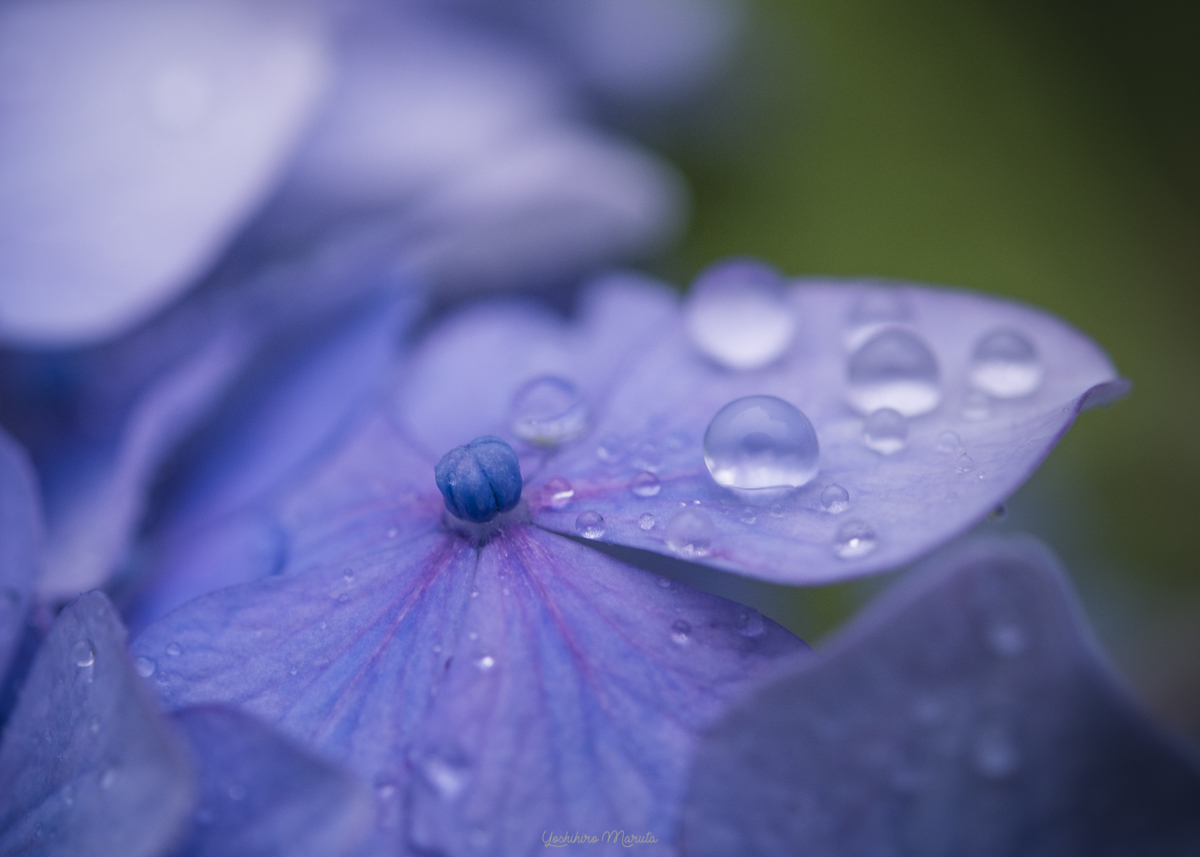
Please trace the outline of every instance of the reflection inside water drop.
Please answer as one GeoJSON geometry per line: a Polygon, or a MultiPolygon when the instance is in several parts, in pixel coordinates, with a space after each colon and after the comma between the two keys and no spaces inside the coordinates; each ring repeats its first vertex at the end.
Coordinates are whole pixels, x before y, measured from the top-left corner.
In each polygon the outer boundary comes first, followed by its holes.
{"type": "Polygon", "coordinates": [[[868,448],[885,455],[894,454],[905,447],[908,431],[908,422],[902,414],[892,408],[882,408],[871,413],[864,422],[863,441],[868,448]]]}
{"type": "Polygon", "coordinates": [[[972,358],[970,379],[973,386],[995,398],[1015,398],[1029,395],[1040,386],[1043,376],[1043,369],[1033,344],[1022,334],[1009,328],[998,328],[984,335],[976,345],[972,358]]]}
{"type": "Polygon", "coordinates": [[[603,518],[597,511],[589,510],[581,513],[577,516],[576,523],[576,532],[585,538],[592,539],[597,539],[603,536],[605,531],[605,523],[603,518]]]}
{"type": "Polygon", "coordinates": [[[83,639],[74,643],[71,649],[71,657],[73,661],[80,668],[92,666],[95,661],[95,651],[90,640],[83,639]]]}
{"type": "Polygon", "coordinates": [[[558,445],[581,434],[587,427],[587,409],[574,384],[570,381],[560,377],[547,375],[536,378],[526,383],[514,394],[510,408],[511,428],[516,436],[533,444],[550,447],[558,445]]]}
{"type": "Polygon", "coordinates": [[[941,398],[938,366],[935,357],[926,344],[912,332],[892,327],[871,336],[850,358],[848,365],[848,398],[851,405],[861,413],[869,414],[882,408],[890,408],[907,417],[923,414],[936,408],[941,398]]]}
{"type": "Polygon", "coordinates": [[[684,309],[686,330],[694,346],[709,358],[726,367],[743,370],[761,367],[778,359],[786,350],[794,335],[795,318],[780,275],[770,267],[752,260],[731,260],[711,266],[700,275],[690,290],[684,309]]]}
{"type": "Polygon", "coordinates": [[[660,493],[661,489],[661,485],[660,481],[656,475],[648,471],[642,471],[634,475],[630,482],[630,490],[636,496],[643,498],[648,498],[653,497],[660,493]]]}
{"type": "Polygon", "coordinates": [[[821,500],[823,508],[832,514],[839,514],[844,511],[849,507],[849,494],[846,488],[836,483],[826,486],[821,495],[821,500]]]}
{"type": "Polygon", "coordinates": [[[684,620],[678,620],[673,623],[672,628],[671,635],[673,642],[679,645],[685,645],[689,643],[692,629],[691,624],[684,620]]]}
{"type": "Polygon", "coordinates": [[[704,459],[713,479],[722,486],[740,489],[799,487],[810,481],[818,472],[819,446],[815,430],[805,415],[786,401],[772,396],[756,395],[735,400],[721,409],[709,424],[704,437],[704,459]]]}
{"type": "Polygon", "coordinates": [[[544,485],[542,491],[543,504],[552,508],[559,509],[567,505],[574,496],[574,489],[568,481],[560,477],[551,477],[544,485]]]}
{"type": "Polygon", "coordinates": [[[667,524],[666,533],[666,545],[675,553],[685,557],[705,557],[711,552],[715,535],[715,528],[711,517],[701,509],[687,508],[675,514],[667,524]]]}
{"type": "Polygon", "coordinates": [[[876,549],[878,542],[874,531],[867,523],[860,521],[849,521],[840,527],[835,538],[834,549],[838,557],[845,559],[854,559],[868,555],[876,549]]]}

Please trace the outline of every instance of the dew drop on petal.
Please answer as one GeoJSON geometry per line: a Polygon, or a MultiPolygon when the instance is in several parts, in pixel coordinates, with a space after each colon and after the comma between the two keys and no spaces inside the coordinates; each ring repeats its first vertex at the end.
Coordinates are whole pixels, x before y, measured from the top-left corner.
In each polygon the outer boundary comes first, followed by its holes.
{"type": "Polygon", "coordinates": [[[968,454],[964,453],[957,457],[955,462],[956,470],[961,473],[965,473],[970,471],[974,468],[975,464],[974,460],[968,454]]]}
{"type": "Polygon", "coordinates": [[[961,454],[963,450],[961,439],[957,433],[951,430],[944,430],[938,436],[936,442],[936,447],[938,451],[946,454],[955,453],[961,454]]]}
{"type": "Polygon", "coordinates": [[[151,659],[144,657],[137,657],[134,663],[137,673],[144,678],[148,678],[152,676],[156,670],[156,663],[151,659]]]}
{"type": "Polygon", "coordinates": [[[89,667],[93,665],[95,661],[95,652],[91,640],[83,639],[74,643],[71,649],[70,655],[74,663],[79,667],[89,667]]]}
{"type": "Polygon", "coordinates": [[[735,624],[740,635],[749,638],[755,638],[761,636],[765,631],[765,623],[761,614],[757,611],[751,608],[745,608],[738,616],[735,624]]]}
{"type": "Polygon", "coordinates": [[[543,504],[556,509],[564,507],[573,497],[575,492],[571,484],[565,479],[561,477],[551,477],[543,487],[542,494],[543,504]]]}
{"type": "Polygon", "coordinates": [[[666,589],[671,589],[673,585],[672,581],[668,578],[659,576],[657,583],[660,587],[666,589]]]}
{"type": "Polygon", "coordinates": [[[903,449],[906,443],[908,428],[907,419],[897,411],[891,408],[882,408],[871,413],[864,422],[863,441],[868,448],[885,455],[893,454],[903,449]]]}
{"type": "Polygon", "coordinates": [[[990,419],[992,415],[992,403],[990,398],[981,391],[973,390],[966,395],[962,410],[962,417],[967,420],[976,422],[990,419]]]}
{"type": "Polygon", "coordinates": [[[971,753],[973,766],[977,773],[986,779],[997,780],[1005,779],[1015,774],[1020,765],[1020,756],[1017,746],[1006,730],[994,727],[983,730],[976,738],[971,753]]]}
{"type": "Polygon", "coordinates": [[[423,761],[420,766],[423,776],[434,788],[442,799],[452,800],[458,797],[464,790],[468,784],[469,778],[469,769],[464,765],[454,763],[436,756],[431,756],[423,761]]]}
{"type": "Polygon", "coordinates": [[[661,492],[661,485],[660,481],[656,475],[648,471],[640,471],[630,480],[630,489],[634,495],[644,498],[654,497],[661,492]]]}
{"type": "Polygon", "coordinates": [[[711,552],[715,533],[713,522],[707,513],[700,509],[688,508],[675,514],[667,524],[666,533],[666,542],[669,549],[683,557],[705,557],[711,552]]]}
{"type": "Polygon", "coordinates": [[[674,642],[679,645],[685,645],[689,643],[692,627],[686,620],[678,620],[673,623],[671,631],[671,637],[674,642]]]}
{"type": "Polygon", "coordinates": [[[581,513],[577,516],[576,523],[576,531],[582,536],[589,539],[597,539],[603,536],[605,531],[605,523],[603,518],[597,511],[589,510],[581,513]]]}
{"type": "Polygon", "coordinates": [[[839,514],[844,511],[849,507],[849,493],[845,487],[835,483],[829,485],[822,491],[821,498],[822,505],[825,510],[833,514],[839,514]]]}
{"type": "Polygon", "coordinates": [[[596,454],[599,459],[607,463],[612,464],[618,463],[622,459],[626,453],[625,444],[619,437],[609,434],[604,437],[597,443],[596,454]]]}
{"type": "Polygon", "coordinates": [[[476,668],[483,672],[490,671],[495,665],[495,659],[489,655],[483,655],[474,661],[476,668]]]}
{"type": "Polygon", "coordinates": [[[816,432],[807,417],[788,402],[772,396],[756,395],[735,400],[721,409],[709,424],[704,437],[704,459],[713,479],[722,486],[740,489],[799,487],[812,480],[818,471],[819,447],[816,432]]]}
{"type": "Polygon", "coordinates": [[[908,310],[900,296],[893,288],[875,288],[867,291],[860,296],[853,305],[848,319],[851,326],[856,327],[901,322],[908,318],[908,310]]]}
{"type": "Polygon", "coordinates": [[[738,519],[743,523],[753,525],[757,520],[757,512],[752,506],[746,506],[742,508],[738,519]]]}
{"type": "Polygon", "coordinates": [[[684,309],[686,330],[694,346],[709,358],[728,368],[746,370],[764,366],[778,359],[786,351],[794,336],[796,320],[780,275],[768,266],[748,260],[733,260],[712,266],[700,275],[691,289],[684,309]]]}
{"type": "Polygon", "coordinates": [[[939,371],[935,357],[926,344],[912,332],[898,328],[889,328],[873,335],[850,357],[848,365],[848,400],[860,413],[869,414],[881,408],[892,408],[908,418],[934,410],[940,401],[939,371]]]}
{"type": "Polygon", "coordinates": [[[182,650],[178,643],[171,642],[165,649],[167,655],[174,657],[181,656],[182,650]]]}
{"type": "Polygon", "coordinates": [[[981,338],[974,349],[970,371],[970,379],[973,386],[995,398],[1015,398],[1029,395],[1040,386],[1044,372],[1036,351],[1030,340],[1017,331],[1005,327],[990,331],[981,338]]]}
{"type": "Polygon", "coordinates": [[[547,375],[530,380],[514,394],[510,409],[510,425],[514,435],[532,444],[549,447],[557,446],[580,435],[587,427],[588,415],[586,405],[572,381],[560,377],[547,375]]]}
{"type": "Polygon", "coordinates": [[[877,537],[873,529],[863,521],[848,521],[839,528],[835,540],[835,552],[841,559],[853,559],[865,556],[874,551],[878,544],[877,537]]]}
{"type": "Polygon", "coordinates": [[[648,531],[654,528],[656,521],[655,516],[650,513],[645,513],[639,517],[638,524],[639,528],[643,531],[648,531]]]}

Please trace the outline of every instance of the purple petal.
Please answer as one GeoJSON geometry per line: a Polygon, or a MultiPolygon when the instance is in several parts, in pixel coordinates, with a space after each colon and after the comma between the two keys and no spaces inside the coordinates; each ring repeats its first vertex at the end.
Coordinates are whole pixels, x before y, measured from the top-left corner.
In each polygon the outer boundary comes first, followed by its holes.
{"type": "Polygon", "coordinates": [[[322,36],[302,17],[277,7],[226,2],[163,5],[149,0],[56,1],[6,4],[0,16],[0,53],[8,70],[0,84],[0,101],[7,105],[0,127],[0,184],[4,189],[0,214],[0,279],[10,284],[0,299],[0,337],[9,342],[58,346],[87,344],[125,331],[163,306],[190,284],[263,201],[322,90],[327,68],[322,36]]]}
{"type": "Polygon", "coordinates": [[[41,558],[42,530],[37,490],[32,469],[24,452],[6,433],[0,430],[0,685],[2,685],[26,624],[35,579],[41,558]]]}
{"type": "Polygon", "coordinates": [[[169,708],[206,703],[232,704],[268,722],[332,760],[341,761],[378,789],[377,838],[394,851],[411,837],[418,846],[511,855],[540,849],[543,829],[580,826],[648,828],[663,842],[671,833],[691,739],[752,678],[778,658],[804,650],[801,642],[753,611],[683,587],[509,519],[482,550],[437,524],[425,533],[390,539],[377,528],[389,505],[345,468],[340,500],[324,500],[323,526],[297,530],[284,574],[198,598],[150,626],[135,642],[135,652],[158,663],[154,678],[169,708]]]}
{"type": "Polygon", "coordinates": [[[978,540],[951,551],[873,605],[822,654],[766,684],[705,736],[692,776],[683,835],[687,853],[698,855],[886,854],[971,855],[1184,855],[1200,850],[1200,758],[1153,725],[1123,689],[1088,634],[1057,562],[1035,541],[978,540]]]}
{"type": "MultiPolygon", "coordinates": [[[[589,332],[596,341],[610,335],[615,344],[605,362],[613,380],[608,396],[592,404],[597,417],[592,433],[554,456],[525,486],[535,524],[574,535],[581,512],[596,512],[606,521],[603,540],[680,556],[749,575],[791,583],[821,583],[900,566],[969,527],[1017,489],[1062,436],[1086,401],[1123,390],[1107,357],[1090,341],[1055,318],[1028,307],[975,294],[904,286],[888,289],[864,284],[815,282],[796,285],[786,299],[798,322],[793,340],[765,368],[737,371],[723,368],[697,350],[678,317],[622,353],[618,348],[626,340],[619,326],[589,332]],[[864,444],[864,419],[848,404],[847,363],[856,336],[873,328],[851,323],[860,304],[880,293],[904,316],[893,324],[922,338],[940,366],[940,406],[907,420],[907,441],[900,451],[886,456],[864,444]],[[737,492],[717,485],[706,468],[701,442],[710,421],[726,403],[756,393],[780,397],[801,410],[814,425],[821,446],[817,478],[795,490],[737,492]],[[977,401],[967,379],[976,342],[997,327],[1014,328],[1035,345],[1043,374],[1039,388],[1024,397],[977,401]],[[566,479],[575,492],[568,504],[549,502],[545,486],[550,479],[566,479]],[[833,502],[844,490],[849,502],[833,502]]],[[[514,376],[506,384],[496,379],[497,390],[515,390],[529,379],[514,376]]]]}
{"type": "Polygon", "coordinates": [[[168,729],[125,652],[123,627],[105,595],[89,592],[63,609],[38,653],[0,748],[0,851],[6,854],[122,855],[151,857],[162,854],[183,830],[193,799],[190,766],[185,752],[168,729]]]}
{"type": "Polygon", "coordinates": [[[245,857],[280,854],[296,857],[348,857],[356,853],[370,831],[374,808],[370,794],[347,774],[287,741],[259,722],[232,709],[208,706],[182,709],[170,718],[188,740],[198,770],[198,801],[191,834],[177,857],[245,857]]]}

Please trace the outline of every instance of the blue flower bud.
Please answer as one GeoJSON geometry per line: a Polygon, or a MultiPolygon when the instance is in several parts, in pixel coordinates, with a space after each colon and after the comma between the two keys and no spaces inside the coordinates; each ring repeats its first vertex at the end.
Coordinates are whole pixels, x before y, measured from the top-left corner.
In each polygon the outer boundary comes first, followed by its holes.
{"type": "Polygon", "coordinates": [[[481,523],[515,507],[519,501],[522,489],[522,479],[518,459],[511,446],[497,436],[485,435],[475,439],[465,446],[456,447],[444,455],[435,468],[435,480],[443,496],[446,509],[460,519],[481,523]]]}

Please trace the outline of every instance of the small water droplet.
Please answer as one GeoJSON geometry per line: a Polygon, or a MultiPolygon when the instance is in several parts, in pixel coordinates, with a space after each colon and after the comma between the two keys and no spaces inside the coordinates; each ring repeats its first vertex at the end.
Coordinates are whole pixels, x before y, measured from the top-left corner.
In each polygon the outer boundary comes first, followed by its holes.
{"type": "Polygon", "coordinates": [[[933,354],[922,340],[914,334],[901,328],[889,328],[873,335],[850,357],[848,365],[848,400],[860,413],[869,414],[882,408],[890,408],[907,417],[923,414],[936,408],[941,398],[938,366],[933,354]]]}
{"type": "Polygon", "coordinates": [[[247,794],[247,790],[245,785],[238,783],[228,785],[227,791],[228,797],[235,802],[243,800],[247,794]]]}
{"type": "Polygon", "coordinates": [[[684,310],[686,327],[689,337],[696,348],[717,363],[732,369],[747,370],[767,365],[782,356],[793,339],[796,321],[780,276],[768,266],[749,260],[731,260],[711,266],[700,275],[691,288],[684,310]]]}
{"type": "Polygon", "coordinates": [[[1009,623],[1002,623],[990,627],[987,632],[987,639],[989,647],[997,654],[1004,656],[1016,656],[1025,650],[1027,643],[1025,633],[1020,626],[1009,623]]]}
{"type": "Polygon", "coordinates": [[[850,521],[840,526],[835,539],[835,552],[842,559],[853,559],[865,556],[874,551],[878,545],[877,536],[871,527],[862,521],[850,521]]]}
{"type": "Polygon", "coordinates": [[[118,776],[117,770],[113,767],[106,767],[101,773],[99,780],[99,785],[104,789],[110,789],[116,783],[118,776]]]}
{"type": "Polygon", "coordinates": [[[816,432],[807,417],[788,402],[772,396],[749,396],[731,402],[721,409],[709,424],[704,437],[704,455],[706,466],[718,484],[729,488],[748,489],[799,487],[812,480],[818,471],[819,447],[816,432]]]}
{"type": "Polygon", "coordinates": [[[974,460],[968,454],[964,453],[957,457],[955,462],[956,470],[961,473],[965,473],[970,471],[974,468],[975,464],[974,460]]]}
{"type": "Polygon", "coordinates": [[[472,631],[468,633],[468,639],[472,641],[477,640],[479,636],[477,632],[472,631]]]}
{"type": "Polygon", "coordinates": [[[891,455],[903,449],[906,443],[908,428],[907,421],[903,415],[891,408],[882,408],[871,413],[864,422],[863,441],[868,448],[885,455],[891,455]]]}
{"type": "Polygon", "coordinates": [[[146,657],[137,657],[134,662],[137,673],[144,678],[148,678],[152,676],[156,669],[156,662],[146,657]]]}
{"type": "Polygon", "coordinates": [[[977,773],[988,779],[997,780],[1005,779],[1015,774],[1020,765],[1020,756],[1016,745],[1006,730],[998,727],[984,729],[977,737],[972,750],[972,761],[977,773]]]}
{"type": "Polygon", "coordinates": [[[348,583],[352,582],[354,579],[354,572],[350,569],[346,569],[343,575],[345,581],[348,583]]]}
{"type": "Polygon", "coordinates": [[[572,486],[567,480],[560,477],[552,477],[544,484],[542,492],[543,504],[556,509],[562,508],[567,505],[573,497],[575,492],[572,486]]]}
{"type": "Polygon", "coordinates": [[[666,543],[671,550],[684,557],[705,557],[711,552],[715,534],[715,528],[712,520],[708,514],[700,509],[689,508],[676,513],[671,519],[666,528],[666,543]]]}
{"type": "Polygon", "coordinates": [[[955,453],[960,455],[963,450],[962,444],[960,436],[956,432],[949,430],[944,430],[937,436],[936,447],[939,452],[950,454],[955,453]]]}
{"type": "Polygon", "coordinates": [[[478,598],[480,594],[478,588],[472,588],[470,595],[471,598],[478,598]]]}
{"type": "Polygon", "coordinates": [[[93,665],[95,661],[95,652],[90,640],[82,639],[73,644],[70,655],[74,663],[79,667],[89,667],[93,665]]]}
{"type": "Polygon", "coordinates": [[[673,585],[672,581],[668,578],[664,577],[659,577],[657,582],[660,587],[666,589],[671,589],[673,585]]]}
{"type": "Polygon", "coordinates": [[[475,666],[481,671],[486,672],[492,669],[495,665],[496,661],[491,655],[484,655],[475,660],[475,666]]]}
{"type": "Polygon", "coordinates": [[[458,797],[465,789],[469,782],[469,770],[468,766],[450,761],[437,756],[431,756],[421,761],[420,768],[425,778],[434,788],[443,800],[452,800],[458,797]]]}
{"type": "Polygon", "coordinates": [[[596,454],[599,459],[607,463],[612,464],[618,463],[623,457],[625,453],[624,445],[621,439],[614,435],[609,434],[602,438],[598,443],[596,449],[596,454]]]}
{"type": "Polygon", "coordinates": [[[337,601],[340,603],[347,603],[349,599],[348,593],[342,592],[337,597],[337,601]]]}
{"type": "Polygon", "coordinates": [[[1023,334],[1008,328],[998,328],[984,335],[974,349],[970,371],[970,379],[973,386],[993,397],[1002,399],[1022,397],[1032,393],[1040,386],[1044,373],[1035,348],[1023,334]]]}
{"type": "Polygon", "coordinates": [[[746,506],[741,509],[739,520],[743,523],[753,525],[757,520],[757,512],[752,506],[746,506]]]}
{"type": "Polygon", "coordinates": [[[597,511],[587,510],[578,515],[576,521],[576,530],[579,535],[589,539],[599,539],[605,534],[605,523],[603,518],[597,511]]]}
{"type": "Polygon", "coordinates": [[[986,394],[976,390],[969,393],[965,396],[962,412],[963,418],[970,421],[983,421],[991,418],[991,401],[986,394]]]}
{"type": "MultiPolygon", "coordinates": [[[[988,515],[989,519],[993,521],[1003,521],[1007,518],[1008,512],[1005,504],[1001,503],[994,508],[988,515]]],[[[984,474],[980,474],[981,477],[984,474]]]]}
{"type": "Polygon", "coordinates": [[[656,521],[655,516],[650,513],[644,513],[639,517],[638,524],[639,528],[643,531],[648,531],[654,528],[656,521]]]}
{"type": "Polygon", "coordinates": [[[684,620],[678,620],[673,623],[671,633],[671,637],[674,642],[679,645],[685,645],[689,643],[692,629],[691,624],[684,620]]]}
{"type": "Polygon", "coordinates": [[[824,509],[832,514],[840,514],[849,508],[849,494],[846,488],[838,484],[834,483],[827,486],[823,491],[821,495],[821,501],[824,509]]]}
{"type": "Polygon", "coordinates": [[[517,437],[539,446],[554,447],[578,436],[587,429],[588,415],[586,406],[574,384],[567,379],[548,375],[532,379],[520,388],[513,397],[510,410],[512,431],[517,437]]]}
{"type": "Polygon", "coordinates": [[[656,475],[648,471],[640,471],[630,480],[630,489],[634,495],[643,498],[648,498],[653,497],[659,494],[661,490],[661,485],[660,481],[656,475]]]}
{"type": "Polygon", "coordinates": [[[179,644],[173,642],[168,644],[165,650],[167,655],[174,657],[181,656],[182,650],[179,644]]]}
{"type": "Polygon", "coordinates": [[[757,611],[750,608],[746,608],[739,615],[737,619],[737,630],[743,636],[749,638],[755,638],[761,636],[765,631],[765,623],[761,614],[757,611]]]}

